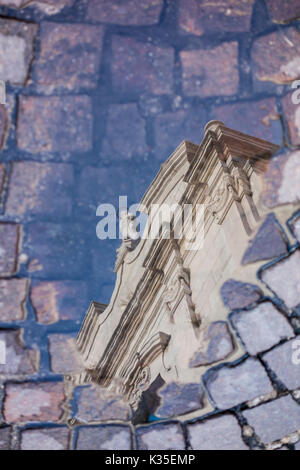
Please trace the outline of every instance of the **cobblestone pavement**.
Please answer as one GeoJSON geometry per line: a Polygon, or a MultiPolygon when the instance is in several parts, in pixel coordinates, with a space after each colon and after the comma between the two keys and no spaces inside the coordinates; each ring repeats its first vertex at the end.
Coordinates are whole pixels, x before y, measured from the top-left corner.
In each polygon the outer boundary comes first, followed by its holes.
{"type": "MultiPolygon", "coordinates": [[[[2,411],[0,433],[0,448],[107,448],[157,448],[161,445],[171,449],[198,448],[300,448],[300,373],[290,360],[295,335],[300,333],[299,256],[300,227],[297,213],[282,230],[293,230],[295,245],[286,245],[274,235],[271,246],[273,262],[258,273],[275,294],[272,299],[262,299],[259,287],[228,281],[222,291],[230,322],[246,351],[242,362],[210,371],[202,386],[216,410],[210,418],[182,424],[174,421],[133,428],[129,423],[129,410],[119,397],[95,396],[96,390],[79,388],[72,397],[61,378],[75,362],[74,339],[90,300],[109,301],[114,282],[113,266],[118,242],[101,243],[95,236],[96,208],[100,203],[118,203],[118,195],[128,195],[129,204],[138,202],[162,163],[182,139],[200,143],[204,126],[209,119],[220,119],[228,126],[281,145],[284,152],[273,160],[267,179],[266,203],[271,207],[283,203],[299,201],[300,109],[292,100],[296,93],[291,84],[300,77],[299,0],[219,0],[212,2],[184,0],[0,0],[0,78],[7,83],[7,105],[0,105],[0,334],[7,342],[9,362],[0,366],[2,411]],[[258,316],[261,334],[254,338],[249,332],[258,327],[258,316]],[[246,309],[248,314],[241,317],[239,309],[246,309]]],[[[263,259],[261,242],[277,221],[266,220],[259,239],[245,254],[245,263],[263,259]]]]}

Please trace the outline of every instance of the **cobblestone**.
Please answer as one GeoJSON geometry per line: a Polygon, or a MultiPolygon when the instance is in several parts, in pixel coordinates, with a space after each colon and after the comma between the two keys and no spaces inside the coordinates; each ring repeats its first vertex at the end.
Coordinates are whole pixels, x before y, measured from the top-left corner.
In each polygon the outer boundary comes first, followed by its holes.
{"type": "Polygon", "coordinates": [[[151,25],[159,22],[159,20],[163,5],[163,0],[127,0],[125,3],[121,0],[113,0],[109,2],[105,0],[89,0],[87,15],[87,19],[93,21],[97,21],[105,23],[111,23],[125,25],[151,25]]]}
{"type": "Polygon", "coordinates": [[[270,15],[272,19],[275,23],[287,23],[296,19],[300,17],[300,4],[299,0],[295,0],[292,2],[288,0],[266,0],[266,2],[270,15]]]}
{"type": "Polygon", "coordinates": [[[14,274],[17,270],[17,266],[18,248],[20,233],[20,229],[19,225],[15,224],[5,224],[1,223],[0,226],[0,275],[10,275],[14,274]]]}
{"type": "Polygon", "coordinates": [[[77,447],[76,445],[77,450],[131,450],[131,434],[129,426],[106,425],[108,426],[99,426],[81,427],[78,432],[77,447]]]}
{"type": "Polygon", "coordinates": [[[83,369],[83,364],[80,356],[77,350],[76,345],[76,335],[66,334],[52,334],[48,336],[50,357],[51,357],[51,370],[57,374],[72,373],[81,372],[83,369]]]}
{"type": "Polygon", "coordinates": [[[180,450],[185,449],[185,446],[183,434],[181,428],[179,424],[156,424],[146,427],[138,427],[136,430],[137,441],[138,445],[138,449],[143,450],[180,450]]]}
{"type": "Polygon", "coordinates": [[[28,287],[29,284],[27,279],[0,279],[0,322],[10,322],[21,321],[25,319],[27,313],[26,308],[26,302],[28,287]]]}
{"type": "Polygon", "coordinates": [[[224,283],[221,289],[221,293],[223,301],[227,308],[231,310],[247,307],[261,298],[263,294],[260,288],[253,284],[245,283],[231,279],[224,283]]]}
{"type": "Polygon", "coordinates": [[[69,432],[68,428],[64,427],[56,427],[54,428],[46,428],[30,429],[26,430],[21,433],[21,450],[67,450],[69,441],[69,432]]]}
{"type": "Polygon", "coordinates": [[[233,352],[234,348],[233,342],[227,323],[219,321],[220,322],[214,322],[210,324],[205,328],[203,328],[199,338],[200,347],[194,354],[189,364],[190,367],[197,367],[211,364],[218,361],[223,360],[229,356],[233,352]]]}
{"type": "MultiPolygon", "coordinates": [[[[300,342],[297,336],[295,340],[291,340],[279,346],[273,350],[265,354],[263,358],[266,362],[270,368],[276,375],[281,382],[290,390],[294,390],[300,387],[300,382],[299,365],[297,359],[297,349],[295,346],[299,347],[300,342]]],[[[299,424],[299,430],[300,428],[300,422],[299,424]]]]}

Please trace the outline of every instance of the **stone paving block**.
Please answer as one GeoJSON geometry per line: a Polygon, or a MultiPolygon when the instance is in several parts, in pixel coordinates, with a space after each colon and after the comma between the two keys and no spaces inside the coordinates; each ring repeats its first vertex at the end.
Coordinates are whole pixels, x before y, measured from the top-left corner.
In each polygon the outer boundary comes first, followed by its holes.
{"type": "Polygon", "coordinates": [[[253,310],[234,313],[231,318],[232,323],[242,340],[249,354],[253,355],[269,349],[280,342],[281,340],[291,338],[294,336],[294,332],[291,326],[283,315],[275,308],[271,302],[264,302],[259,305],[253,310]]]}
{"type": "Polygon", "coordinates": [[[9,427],[2,427],[4,428],[0,428],[0,450],[8,450],[10,449],[11,437],[11,428],[9,427]]]}
{"type": "Polygon", "coordinates": [[[92,106],[91,99],[85,95],[78,95],[76,96],[54,96],[50,97],[34,96],[21,96],[19,104],[19,113],[17,137],[17,142],[20,149],[34,154],[46,152],[86,152],[92,148],[92,106]]]}
{"type": "Polygon", "coordinates": [[[249,31],[251,24],[252,8],[254,4],[254,0],[246,0],[242,2],[238,0],[219,0],[212,2],[200,2],[196,0],[180,0],[179,13],[179,24],[182,32],[200,36],[214,32],[238,32],[249,31]]]}
{"type": "Polygon", "coordinates": [[[170,423],[166,424],[156,424],[145,427],[136,427],[136,433],[138,449],[143,450],[181,450],[185,449],[185,443],[183,434],[180,425],[176,423],[170,423]]]}
{"type": "Polygon", "coordinates": [[[33,217],[37,215],[54,216],[58,217],[60,215],[65,218],[71,215],[72,207],[72,192],[74,181],[73,167],[69,164],[57,163],[21,162],[14,162],[10,178],[10,183],[6,205],[5,216],[19,220],[25,217],[33,217]]]}
{"type": "Polygon", "coordinates": [[[23,330],[2,330],[0,333],[0,340],[5,343],[5,364],[0,364],[0,375],[30,375],[35,373],[38,371],[39,363],[39,350],[33,349],[25,348],[22,337],[23,337],[23,330]]]}
{"type": "Polygon", "coordinates": [[[279,440],[288,435],[300,429],[300,406],[289,396],[285,396],[252,409],[247,410],[242,413],[252,428],[254,428],[255,432],[265,444],[279,440]]]}
{"type": "Polygon", "coordinates": [[[131,450],[131,432],[129,426],[115,425],[107,425],[105,426],[98,426],[80,427],[78,431],[77,445],[76,446],[77,450],[131,450]]]}
{"type": "Polygon", "coordinates": [[[146,142],[146,128],[144,119],[138,114],[137,104],[123,104],[121,105],[111,105],[109,108],[108,118],[106,132],[106,136],[103,141],[102,152],[110,161],[128,160],[135,156],[144,158],[147,154],[148,150],[146,142]]]}
{"type": "Polygon", "coordinates": [[[101,56],[102,52],[103,28],[100,26],[95,26],[80,24],[55,23],[43,22],[41,25],[40,54],[34,68],[35,78],[39,89],[48,93],[52,93],[57,90],[77,91],[81,88],[95,88],[98,82],[101,56]]]}
{"type": "Polygon", "coordinates": [[[288,132],[289,138],[293,146],[294,145],[300,145],[300,105],[299,107],[300,99],[300,92],[298,87],[294,92],[286,95],[282,100],[283,111],[287,122],[288,128],[288,132]]]}
{"type": "Polygon", "coordinates": [[[251,240],[242,260],[242,264],[247,264],[278,257],[287,253],[287,246],[284,234],[274,214],[268,214],[258,230],[253,240],[251,240]]]}
{"type": "Polygon", "coordinates": [[[180,52],[180,57],[182,64],[183,93],[189,96],[196,95],[202,97],[221,95],[232,95],[238,92],[239,83],[238,60],[238,42],[228,42],[214,48],[206,50],[202,49],[180,52]],[[218,67],[215,66],[218,62],[218,67]]]}
{"type": "Polygon", "coordinates": [[[300,440],[295,446],[295,450],[300,450],[300,440]]]}
{"type": "MultiPolygon", "coordinates": [[[[5,105],[0,104],[0,150],[4,147],[8,129],[8,119],[6,107],[5,105]]],[[[2,165],[1,168],[1,179],[2,181],[4,168],[2,165]]],[[[1,186],[2,188],[2,183],[1,186]]]]}
{"type": "Polygon", "coordinates": [[[37,321],[42,324],[51,324],[61,320],[67,320],[74,321],[78,323],[80,322],[85,312],[88,308],[90,300],[89,296],[87,283],[83,281],[52,281],[48,282],[40,282],[32,286],[30,294],[30,298],[36,315],[37,321]]]}
{"type": "Polygon", "coordinates": [[[20,226],[16,224],[1,223],[0,226],[0,275],[10,275],[14,274],[17,270],[17,265],[18,249],[20,233],[20,226]]]}
{"type": "Polygon", "coordinates": [[[33,58],[33,51],[34,43],[38,30],[37,25],[28,22],[16,21],[0,18],[0,75],[1,79],[13,85],[25,85],[29,74],[31,62],[33,58]]]}
{"type": "Polygon", "coordinates": [[[271,17],[273,22],[278,23],[287,23],[295,20],[300,17],[300,0],[294,0],[292,1],[288,0],[265,0],[271,17]]]}
{"type": "Polygon", "coordinates": [[[173,90],[173,80],[174,50],[171,48],[162,48],[149,43],[141,42],[133,38],[114,35],[112,39],[112,80],[113,86],[116,92],[123,92],[138,94],[148,92],[156,94],[170,94],[173,90]]]}
{"type": "Polygon", "coordinates": [[[160,404],[155,413],[156,416],[165,419],[178,416],[199,409],[203,408],[204,391],[201,385],[198,383],[180,384],[182,383],[171,382],[158,390],[158,395],[160,399],[160,404]]]}
{"type": "Polygon", "coordinates": [[[300,217],[294,221],[292,225],[292,228],[293,232],[295,235],[299,243],[300,241],[300,217]]]}
{"type": "Polygon", "coordinates": [[[200,422],[196,422],[187,426],[188,436],[193,450],[249,450],[249,449],[242,440],[242,436],[241,429],[235,417],[231,415],[225,415],[200,422]]]}
{"type": "Polygon", "coordinates": [[[125,2],[121,0],[112,0],[108,2],[105,0],[89,0],[87,12],[87,19],[93,21],[97,21],[105,23],[109,23],[125,25],[134,25],[138,26],[143,25],[151,25],[159,22],[160,16],[163,6],[163,0],[128,0],[125,2]]]}
{"type": "Polygon", "coordinates": [[[293,254],[272,266],[266,269],[262,273],[262,279],[268,286],[271,290],[275,292],[278,297],[283,300],[286,306],[290,309],[295,308],[300,302],[300,251],[296,250],[293,254]]]}
{"type": "Polygon", "coordinates": [[[23,250],[29,258],[28,269],[32,276],[40,279],[59,278],[75,279],[82,275],[88,271],[89,259],[87,256],[87,245],[89,242],[89,235],[87,232],[90,227],[84,226],[84,231],[81,225],[74,223],[70,224],[66,223],[50,223],[36,222],[28,225],[24,238],[23,250]]]}
{"type": "Polygon", "coordinates": [[[238,365],[233,367],[223,367],[219,369],[208,371],[205,378],[206,386],[214,402],[219,409],[228,409],[261,396],[271,393],[273,390],[271,383],[265,370],[257,360],[251,358],[238,365]]]}
{"type": "Polygon", "coordinates": [[[240,308],[244,308],[250,305],[260,299],[263,295],[261,289],[257,286],[253,284],[247,283],[242,282],[230,279],[224,283],[221,289],[221,293],[223,301],[225,305],[228,309],[232,310],[240,308]]]}
{"type": "Polygon", "coordinates": [[[284,30],[284,32],[279,31],[260,37],[254,41],[251,54],[254,86],[255,90],[260,91],[267,91],[270,87],[270,83],[279,84],[290,84],[299,77],[300,71],[300,60],[297,52],[299,48],[300,40],[300,32],[295,28],[292,27],[284,30]]]}
{"type": "Polygon", "coordinates": [[[36,7],[40,10],[47,15],[55,15],[59,12],[66,7],[70,7],[74,4],[75,0],[0,0],[0,7],[1,5],[17,8],[24,8],[32,6],[36,7]]]}
{"type": "Polygon", "coordinates": [[[220,321],[211,323],[200,331],[199,342],[200,347],[194,354],[189,363],[189,367],[197,367],[211,364],[218,361],[223,360],[233,352],[234,348],[233,341],[228,327],[226,323],[220,321]]]}
{"type": "Polygon", "coordinates": [[[28,287],[29,283],[27,279],[0,279],[0,322],[8,322],[21,321],[25,319],[27,313],[26,308],[26,302],[28,287]]]}
{"type": "Polygon", "coordinates": [[[84,422],[93,422],[111,420],[117,420],[128,421],[131,413],[129,405],[124,400],[122,396],[113,393],[98,386],[89,386],[87,387],[78,387],[75,391],[75,395],[76,409],[74,417],[84,422]]]}
{"type": "Polygon", "coordinates": [[[21,450],[68,450],[69,438],[70,430],[66,427],[54,427],[52,428],[46,428],[28,429],[21,432],[21,444],[20,446],[21,450]]]}
{"type": "Polygon", "coordinates": [[[270,162],[268,170],[264,176],[264,183],[263,202],[267,207],[271,208],[281,204],[292,203],[296,203],[300,201],[300,190],[298,182],[300,177],[300,166],[299,164],[300,154],[299,150],[294,152],[290,152],[274,156],[270,162]]]}
{"type": "Polygon", "coordinates": [[[5,397],[3,410],[5,419],[8,423],[39,422],[56,422],[62,417],[62,410],[61,406],[65,398],[64,395],[63,384],[59,382],[48,382],[34,383],[27,382],[23,383],[8,383],[5,387],[5,397]]]}
{"type": "Polygon", "coordinates": [[[275,99],[271,98],[267,98],[254,102],[239,102],[232,104],[225,105],[212,108],[211,114],[214,119],[224,122],[227,127],[232,128],[247,134],[270,141],[277,144],[281,144],[282,140],[282,130],[279,119],[279,114],[277,110],[275,99]]]}
{"type": "Polygon", "coordinates": [[[165,161],[183,140],[187,140],[196,144],[200,144],[205,124],[207,121],[206,110],[202,105],[195,108],[186,110],[180,110],[173,113],[169,112],[157,116],[155,120],[154,131],[155,131],[156,145],[154,149],[155,158],[160,161],[165,161]]]}
{"type": "MultiPolygon", "coordinates": [[[[5,180],[6,174],[5,166],[2,164],[0,164],[0,200],[1,198],[4,187],[5,180]]],[[[1,114],[1,105],[0,107],[0,116],[1,114]]],[[[1,116],[0,118],[0,123],[1,121],[1,116]]],[[[0,132],[1,134],[1,129],[0,132]]],[[[1,141],[1,136],[0,139],[1,141]]],[[[1,127],[1,123],[0,125],[1,127]]]]}
{"type": "Polygon", "coordinates": [[[76,346],[76,334],[51,334],[48,336],[50,359],[50,363],[51,371],[58,374],[71,373],[81,372],[84,368],[81,356],[80,356],[76,346]]]}
{"type": "Polygon", "coordinates": [[[281,345],[269,352],[264,355],[263,359],[267,364],[270,368],[277,376],[280,381],[290,390],[294,390],[300,387],[300,366],[298,358],[299,356],[300,342],[300,338],[296,336],[296,339],[291,340],[281,345]]]}

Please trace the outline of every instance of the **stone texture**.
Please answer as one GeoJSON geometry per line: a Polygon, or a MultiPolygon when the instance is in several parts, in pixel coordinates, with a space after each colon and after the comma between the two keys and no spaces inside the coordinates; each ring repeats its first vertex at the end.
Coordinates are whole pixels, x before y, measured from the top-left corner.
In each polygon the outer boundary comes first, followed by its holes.
{"type": "Polygon", "coordinates": [[[273,389],[266,372],[258,361],[251,358],[241,364],[234,367],[223,367],[216,370],[212,370],[207,373],[206,380],[207,388],[214,402],[219,409],[228,409],[266,394],[271,393],[273,389]]]}
{"type": "Polygon", "coordinates": [[[173,113],[169,112],[157,116],[155,120],[155,124],[154,128],[156,140],[156,145],[154,149],[155,158],[164,162],[175,149],[184,139],[200,145],[203,130],[207,120],[205,108],[200,105],[196,108],[185,110],[180,110],[173,113]]]}
{"type": "Polygon", "coordinates": [[[283,255],[287,253],[287,245],[284,236],[284,234],[274,214],[268,214],[256,233],[255,237],[251,240],[242,260],[242,264],[247,264],[270,259],[283,255]]]}
{"type": "Polygon", "coordinates": [[[68,450],[69,436],[69,429],[65,427],[55,427],[53,428],[47,428],[27,429],[21,433],[21,450],[68,450]]]}
{"type": "Polygon", "coordinates": [[[20,230],[19,225],[15,224],[1,223],[0,226],[0,275],[10,275],[15,273],[17,269],[18,243],[19,245],[19,234],[20,230]]]}
{"type": "Polygon", "coordinates": [[[83,95],[78,96],[45,97],[37,96],[21,96],[19,106],[18,132],[17,135],[18,147],[22,150],[36,154],[42,152],[84,152],[90,150],[92,146],[92,107],[90,97],[83,95]]]}
{"type": "Polygon", "coordinates": [[[5,350],[6,350],[5,364],[0,364],[0,375],[29,375],[37,372],[39,363],[39,352],[36,350],[26,349],[22,340],[23,332],[22,330],[8,330],[0,332],[0,340],[4,342],[6,346],[5,350]]]}
{"type": "Polygon", "coordinates": [[[218,361],[223,360],[229,356],[233,352],[234,348],[232,338],[226,322],[212,322],[200,332],[199,341],[200,347],[194,354],[189,363],[189,367],[197,367],[211,364],[218,361]]]}
{"type": "Polygon", "coordinates": [[[29,259],[28,266],[28,270],[32,276],[40,279],[59,278],[75,279],[83,273],[87,272],[89,260],[86,251],[89,242],[88,231],[89,227],[84,226],[85,232],[83,233],[82,226],[73,222],[72,224],[64,223],[57,224],[51,223],[36,222],[28,225],[24,239],[24,245],[23,249],[29,259]]]}
{"type": "MultiPolygon", "coordinates": [[[[5,105],[0,104],[0,150],[4,147],[8,130],[8,117],[5,105]]],[[[2,165],[1,168],[1,179],[2,181],[4,167],[2,165]]]]}
{"type": "Polygon", "coordinates": [[[269,349],[284,339],[291,338],[295,335],[291,326],[282,314],[275,308],[271,302],[266,302],[259,305],[254,309],[249,311],[244,311],[238,312],[232,315],[231,320],[234,327],[237,331],[249,354],[253,355],[269,349]]]}
{"type": "Polygon", "coordinates": [[[295,446],[295,450],[300,450],[300,440],[295,446]]]}
{"type": "Polygon", "coordinates": [[[207,1],[201,2],[194,0],[180,0],[179,13],[179,22],[181,30],[185,33],[194,34],[200,36],[204,34],[209,34],[215,32],[239,32],[250,30],[253,3],[254,5],[254,0],[246,0],[242,2],[238,0],[219,0],[212,2],[207,1]]]}
{"type": "Polygon", "coordinates": [[[290,390],[294,390],[300,387],[300,382],[299,365],[297,360],[297,349],[295,346],[299,347],[298,343],[296,338],[296,340],[291,340],[279,346],[273,350],[265,354],[263,358],[271,369],[274,371],[280,381],[290,390]]]}
{"type": "Polygon", "coordinates": [[[295,220],[292,224],[292,228],[293,232],[294,233],[296,238],[297,238],[298,242],[300,242],[300,216],[299,218],[295,220]]]}
{"type": "Polygon", "coordinates": [[[26,22],[0,19],[0,75],[1,79],[13,85],[24,85],[27,80],[33,55],[33,48],[35,39],[37,32],[37,25],[26,22]]]}
{"type": "Polygon", "coordinates": [[[90,386],[88,387],[78,387],[75,392],[76,409],[75,416],[78,419],[84,422],[93,422],[111,420],[119,420],[128,421],[130,416],[130,407],[124,400],[122,396],[114,394],[97,386],[90,386]]]}
{"type": "Polygon", "coordinates": [[[25,319],[27,313],[26,308],[26,302],[28,287],[28,279],[0,279],[0,322],[8,322],[21,321],[25,319]]]}
{"type": "Polygon", "coordinates": [[[187,426],[188,436],[193,450],[249,450],[242,439],[241,433],[241,429],[235,417],[231,415],[224,415],[219,417],[210,419],[206,421],[193,423],[187,426]]]}
{"type": "Polygon", "coordinates": [[[202,97],[218,95],[232,95],[237,93],[239,85],[238,58],[238,42],[228,42],[214,48],[205,50],[203,49],[199,50],[185,51],[180,52],[180,57],[182,64],[183,93],[189,96],[196,95],[202,97]]]}
{"type": "Polygon", "coordinates": [[[197,383],[183,384],[172,382],[162,387],[158,392],[158,396],[160,397],[160,404],[155,413],[156,416],[165,419],[178,416],[199,409],[203,408],[204,391],[201,385],[197,383]]]}
{"type": "Polygon", "coordinates": [[[70,7],[74,4],[75,0],[0,0],[0,6],[5,5],[3,6],[8,6],[18,8],[25,8],[29,6],[33,6],[36,7],[44,13],[48,15],[54,15],[60,12],[64,7],[70,7]]]}
{"type": "Polygon", "coordinates": [[[50,357],[51,370],[55,373],[59,374],[81,372],[83,369],[83,364],[80,356],[77,350],[76,345],[76,335],[66,334],[52,334],[48,336],[50,357]]]}
{"type": "Polygon", "coordinates": [[[254,429],[256,433],[264,443],[270,443],[274,441],[279,440],[288,435],[300,429],[300,408],[290,396],[285,396],[273,401],[243,412],[244,417],[247,419],[249,425],[254,429]]]}
{"type": "Polygon", "coordinates": [[[263,296],[263,293],[259,287],[253,284],[247,283],[242,282],[230,279],[224,283],[221,289],[221,293],[223,301],[226,307],[231,310],[244,308],[252,304],[258,300],[263,296]]]}
{"type": "Polygon", "coordinates": [[[281,298],[289,309],[296,307],[300,302],[300,251],[298,250],[282,261],[263,271],[262,275],[262,279],[276,294],[280,298],[281,298]]]}
{"type": "Polygon", "coordinates": [[[76,446],[77,450],[131,450],[131,432],[129,426],[115,425],[108,425],[106,426],[99,426],[81,427],[78,432],[77,444],[76,446]]]}
{"type": "Polygon", "coordinates": [[[146,427],[140,427],[136,428],[136,433],[138,449],[143,450],[181,450],[185,449],[185,444],[183,435],[182,430],[179,424],[172,423],[170,424],[156,424],[146,427]]]}
{"type": "Polygon", "coordinates": [[[62,410],[61,406],[64,400],[63,384],[59,382],[53,382],[33,383],[27,382],[25,383],[7,384],[5,388],[4,413],[5,420],[10,423],[50,421],[57,422],[60,418],[62,414],[62,410]]]}
{"type": "Polygon", "coordinates": [[[40,54],[34,68],[36,81],[40,89],[50,93],[57,90],[62,90],[75,91],[81,88],[96,88],[99,77],[99,72],[102,49],[103,29],[101,26],[94,26],[79,24],[60,24],[44,22],[41,26],[40,54]]]}
{"type": "Polygon", "coordinates": [[[270,86],[270,82],[276,84],[288,84],[300,77],[300,60],[297,51],[299,47],[300,35],[296,28],[291,27],[283,32],[277,31],[268,35],[260,37],[254,41],[251,54],[253,67],[253,74],[254,88],[258,91],[268,90],[270,86]]]}
{"type": "Polygon", "coordinates": [[[299,102],[300,104],[299,95],[299,86],[295,92],[291,94],[287,94],[282,100],[282,104],[285,117],[287,122],[289,139],[293,145],[300,145],[300,109],[299,102]]]}
{"type": "Polygon", "coordinates": [[[300,17],[300,0],[294,0],[292,1],[288,0],[266,0],[266,1],[270,16],[275,23],[287,23],[296,19],[300,17]]]}
{"type": "Polygon", "coordinates": [[[109,23],[125,25],[148,25],[158,23],[159,21],[163,5],[163,0],[128,0],[125,2],[121,0],[111,0],[109,3],[105,0],[89,0],[87,15],[87,19],[93,21],[99,21],[105,23],[109,23]]]}
{"type": "Polygon", "coordinates": [[[241,102],[215,107],[212,110],[211,114],[214,119],[224,122],[226,126],[253,136],[267,140],[280,145],[282,141],[282,131],[275,100],[274,98],[268,98],[253,102],[241,102]]]}
{"type": "Polygon", "coordinates": [[[140,117],[136,104],[124,104],[120,105],[111,105],[109,109],[106,132],[106,136],[103,142],[102,153],[109,158],[110,161],[118,161],[122,159],[126,160],[130,159],[134,156],[139,157],[145,157],[147,153],[145,120],[140,117]]]}
{"type": "Polygon", "coordinates": [[[5,428],[0,428],[0,450],[8,450],[10,449],[11,435],[11,428],[9,427],[3,427],[5,428]]]}
{"type": "MultiPolygon", "coordinates": [[[[5,180],[6,174],[5,166],[2,164],[0,164],[0,201],[4,187],[5,180]]],[[[0,117],[1,115],[1,105],[0,107],[0,117]]],[[[1,121],[1,116],[0,118],[0,123],[1,121]]],[[[0,129],[0,133],[1,135],[1,131],[0,129]]],[[[1,123],[0,125],[1,127],[1,123]]]]}
{"type": "Polygon", "coordinates": [[[35,162],[14,162],[10,178],[10,182],[5,215],[18,220],[24,217],[33,217],[38,215],[51,216],[58,216],[67,217],[71,215],[72,207],[72,198],[71,194],[74,183],[73,168],[70,164],[56,163],[51,164],[35,162]]]}
{"type": "Polygon", "coordinates": [[[171,94],[173,87],[173,77],[174,51],[170,48],[163,48],[147,43],[139,42],[133,38],[120,36],[113,36],[112,41],[112,52],[113,56],[112,63],[112,81],[115,91],[120,92],[129,92],[137,94],[147,92],[151,92],[155,94],[171,94]]]}
{"type": "Polygon", "coordinates": [[[54,323],[60,320],[69,320],[78,323],[81,321],[83,314],[87,309],[90,301],[88,293],[88,285],[83,281],[51,281],[49,282],[40,282],[32,286],[30,294],[30,297],[36,316],[38,322],[45,325],[54,323]]]}
{"type": "Polygon", "coordinates": [[[272,208],[280,204],[295,203],[300,202],[300,189],[298,184],[300,177],[300,167],[299,163],[300,155],[300,151],[296,151],[274,156],[270,162],[268,170],[264,177],[264,183],[263,202],[267,207],[272,208]]]}

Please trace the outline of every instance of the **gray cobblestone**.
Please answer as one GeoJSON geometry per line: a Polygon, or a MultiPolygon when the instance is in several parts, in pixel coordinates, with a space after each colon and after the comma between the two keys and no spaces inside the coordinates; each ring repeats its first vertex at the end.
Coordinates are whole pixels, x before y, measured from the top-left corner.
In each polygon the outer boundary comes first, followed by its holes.
{"type": "Polygon", "coordinates": [[[299,350],[299,344],[297,348],[296,348],[298,342],[300,345],[300,337],[297,337],[295,340],[291,340],[269,352],[264,355],[263,358],[271,369],[275,372],[280,381],[284,383],[288,389],[293,390],[300,387],[300,364],[296,365],[296,360],[300,353],[297,353],[297,349],[299,350]]]}

